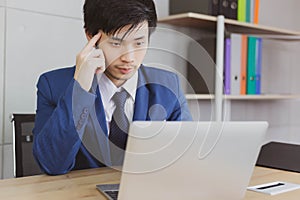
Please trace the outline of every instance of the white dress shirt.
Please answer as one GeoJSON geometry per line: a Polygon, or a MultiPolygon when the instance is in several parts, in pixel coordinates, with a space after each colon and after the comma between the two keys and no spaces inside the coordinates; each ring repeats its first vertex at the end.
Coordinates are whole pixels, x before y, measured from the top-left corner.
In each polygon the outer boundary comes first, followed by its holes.
{"type": "Polygon", "coordinates": [[[98,83],[102,101],[105,113],[108,131],[108,135],[109,133],[109,125],[112,119],[112,115],[116,107],[115,104],[112,99],[113,95],[117,92],[119,92],[123,90],[126,90],[130,97],[126,100],[125,105],[125,113],[129,121],[132,121],[133,117],[134,109],[135,98],[137,86],[138,76],[138,75],[137,71],[134,75],[121,86],[118,89],[111,80],[103,73],[99,75],[98,76],[98,83]]]}

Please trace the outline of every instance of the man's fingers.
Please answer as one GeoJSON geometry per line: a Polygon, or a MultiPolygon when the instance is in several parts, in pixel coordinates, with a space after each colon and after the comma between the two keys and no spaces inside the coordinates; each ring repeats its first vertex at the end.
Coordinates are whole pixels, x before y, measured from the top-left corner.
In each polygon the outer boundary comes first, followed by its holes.
{"type": "Polygon", "coordinates": [[[100,49],[94,49],[89,55],[88,57],[91,57],[104,58],[104,55],[102,50],[100,49]]]}
{"type": "Polygon", "coordinates": [[[105,71],[105,67],[97,67],[96,71],[95,72],[97,75],[104,72],[105,71]]]}
{"type": "Polygon", "coordinates": [[[86,54],[88,55],[81,54],[79,55],[84,55],[84,57],[78,58],[83,61],[81,62],[85,62],[86,60],[90,60],[94,58],[98,58],[105,59],[104,56],[103,51],[100,49],[93,49],[86,54]]]}
{"type": "Polygon", "coordinates": [[[105,60],[102,58],[93,58],[86,61],[86,62],[88,66],[89,69],[91,70],[95,70],[97,68],[101,68],[99,67],[104,68],[105,68],[105,60]]]}
{"type": "Polygon", "coordinates": [[[102,34],[103,33],[99,32],[95,35],[94,35],[92,39],[88,42],[88,46],[91,48],[95,46],[98,41],[100,40],[102,34]]]}
{"type": "Polygon", "coordinates": [[[103,73],[105,69],[105,58],[102,50],[94,47],[98,44],[97,43],[101,38],[101,32],[99,32],[99,33],[92,37],[86,45],[82,50],[76,57],[76,68],[74,76],[75,80],[76,80],[80,83],[81,87],[88,91],[91,86],[92,80],[94,76],[95,73],[103,73]]]}
{"type": "Polygon", "coordinates": [[[95,46],[96,44],[101,38],[102,33],[100,32],[97,33],[97,34],[92,37],[82,51],[83,52],[88,52],[92,50],[95,46]]]}

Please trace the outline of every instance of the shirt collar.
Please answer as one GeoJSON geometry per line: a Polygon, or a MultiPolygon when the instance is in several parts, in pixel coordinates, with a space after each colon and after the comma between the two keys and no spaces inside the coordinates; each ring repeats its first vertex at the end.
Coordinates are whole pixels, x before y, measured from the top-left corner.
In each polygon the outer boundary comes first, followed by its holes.
{"type": "Polygon", "coordinates": [[[135,74],[121,86],[122,88],[126,90],[129,95],[130,95],[134,102],[135,100],[136,92],[137,88],[138,76],[138,72],[135,72],[135,74]]]}
{"type": "Polygon", "coordinates": [[[102,73],[97,76],[99,88],[105,96],[101,97],[107,102],[109,102],[114,94],[117,92],[121,91],[123,89],[127,91],[127,92],[133,100],[134,102],[136,93],[138,78],[138,73],[137,71],[134,75],[121,86],[118,88],[114,85],[112,81],[103,73],[102,73]]]}

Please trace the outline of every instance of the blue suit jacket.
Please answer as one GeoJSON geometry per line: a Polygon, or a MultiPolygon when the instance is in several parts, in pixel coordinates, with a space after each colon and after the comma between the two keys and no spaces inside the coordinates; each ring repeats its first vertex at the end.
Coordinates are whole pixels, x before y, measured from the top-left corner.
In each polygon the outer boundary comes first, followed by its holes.
{"type": "MultiPolygon", "coordinates": [[[[37,86],[38,90],[37,95],[37,105],[35,125],[33,132],[34,136],[33,153],[38,163],[43,171],[49,174],[62,174],[74,169],[80,169],[98,167],[109,165],[110,161],[109,153],[107,149],[107,130],[104,110],[96,80],[95,78],[90,92],[87,92],[81,88],[78,82],[73,79],[75,67],[70,68],[65,68],[45,73],[40,76],[37,86]]],[[[133,120],[166,120],[171,121],[188,120],[192,120],[187,104],[186,100],[181,90],[177,75],[171,72],[159,69],[141,66],[138,71],[138,85],[135,102],[133,120]]]]}

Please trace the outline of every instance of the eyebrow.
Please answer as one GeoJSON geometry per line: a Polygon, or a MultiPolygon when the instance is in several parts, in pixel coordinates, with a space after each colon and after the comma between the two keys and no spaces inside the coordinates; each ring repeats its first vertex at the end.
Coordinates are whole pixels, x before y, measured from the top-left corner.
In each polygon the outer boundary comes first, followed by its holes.
{"type": "Polygon", "coordinates": [[[124,40],[121,38],[117,38],[119,37],[112,36],[110,39],[122,42],[124,40]]]}
{"type": "Polygon", "coordinates": [[[146,36],[142,36],[137,38],[133,39],[135,40],[138,40],[146,38],[144,37],[146,36]]]}
{"type": "MultiPolygon", "coordinates": [[[[113,36],[109,39],[115,40],[121,42],[123,41],[123,38],[120,38],[113,36]]],[[[146,38],[144,37],[146,36],[142,36],[134,39],[135,41],[138,40],[146,38]]]]}

